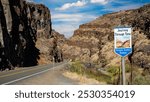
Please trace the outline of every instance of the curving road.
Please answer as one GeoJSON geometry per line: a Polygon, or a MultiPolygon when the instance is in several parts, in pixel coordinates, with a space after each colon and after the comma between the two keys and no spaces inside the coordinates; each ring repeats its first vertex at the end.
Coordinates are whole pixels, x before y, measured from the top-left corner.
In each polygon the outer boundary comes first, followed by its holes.
{"type": "Polygon", "coordinates": [[[42,65],[33,67],[29,67],[19,68],[15,70],[0,72],[0,83],[1,85],[5,85],[14,84],[26,79],[31,78],[38,75],[38,76],[51,70],[53,70],[57,68],[58,66],[62,67],[68,63],[66,62],[61,62],[63,63],[50,64],[46,65],[42,65]]]}

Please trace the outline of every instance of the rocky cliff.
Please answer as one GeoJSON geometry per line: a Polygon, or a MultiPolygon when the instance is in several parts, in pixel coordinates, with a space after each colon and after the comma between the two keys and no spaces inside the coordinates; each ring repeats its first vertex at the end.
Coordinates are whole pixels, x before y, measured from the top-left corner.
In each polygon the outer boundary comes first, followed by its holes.
{"type": "Polygon", "coordinates": [[[53,39],[51,32],[52,32],[51,25],[51,17],[50,12],[48,8],[41,4],[29,3],[23,0],[0,0],[0,65],[1,69],[5,68],[9,68],[10,69],[16,66],[31,66],[39,64],[47,63],[51,61],[52,61],[52,56],[54,56],[55,55],[50,56],[50,54],[49,50],[53,48],[54,44],[52,43],[53,39]],[[43,56],[47,56],[48,57],[43,57],[43,56]]]}
{"type": "Polygon", "coordinates": [[[120,64],[120,57],[114,53],[114,34],[113,30],[115,27],[123,25],[124,26],[131,26],[133,31],[132,30],[133,46],[133,53],[127,57],[126,61],[128,62],[126,63],[134,63],[134,64],[144,68],[150,68],[150,15],[149,17],[150,11],[150,4],[137,9],[122,11],[110,14],[107,14],[100,17],[95,20],[85,24],[81,25],[80,25],[79,29],[78,29],[74,31],[74,35],[63,45],[63,51],[66,58],[69,58],[73,60],[81,60],[85,62],[89,62],[94,63],[101,65],[101,67],[110,66],[119,66],[120,64]]]}

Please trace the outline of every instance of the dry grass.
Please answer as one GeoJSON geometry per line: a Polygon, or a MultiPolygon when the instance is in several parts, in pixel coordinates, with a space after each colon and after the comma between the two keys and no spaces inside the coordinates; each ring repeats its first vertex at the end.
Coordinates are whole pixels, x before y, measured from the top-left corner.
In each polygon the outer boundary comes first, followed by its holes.
{"type": "Polygon", "coordinates": [[[84,75],[80,75],[76,73],[67,71],[63,73],[64,76],[69,78],[73,80],[75,80],[79,82],[79,84],[84,85],[105,85],[108,83],[104,82],[100,82],[92,78],[88,78],[84,75]]]}

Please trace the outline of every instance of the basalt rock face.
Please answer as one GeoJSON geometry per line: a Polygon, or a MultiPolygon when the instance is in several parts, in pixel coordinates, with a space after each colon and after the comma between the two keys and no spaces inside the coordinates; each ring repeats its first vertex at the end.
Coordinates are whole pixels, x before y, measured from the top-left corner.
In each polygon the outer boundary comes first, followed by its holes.
{"type": "MultiPolygon", "coordinates": [[[[33,66],[39,64],[43,53],[44,55],[45,53],[49,56],[50,55],[49,50],[49,46],[52,44],[47,39],[51,40],[52,39],[51,28],[51,17],[50,12],[48,8],[41,4],[39,4],[29,3],[23,0],[0,0],[0,67],[3,68],[8,67],[6,68],[11,68],[17,66],[33,66]],[[46,46],[46,52],[44,53],[43,48],[43,46],[46,46]],[[47,43],[46,45],[42,45],[42,43],[47,43]]],[[[50,60],[48,57],[45,61],[50,60]]]]}
{"type": "Polygon", "coordinates": [[[64,58],[63,55],[62,47],[64,43],[66,40],[65,36],[64,35],[59,33],[54,30],[52,30],[53,42],[53,46],[52,46],[50,50],[49,48],[50,52],[50,55],[54,57],[55,61],[55,62],[59,62],[63,61],[64,58]]]}
{"type": "Polygon", "coordinates": [[[100,64],[102,67],[114,65],[115,66],[119,66],[120,64],[120,57],[114,53],[114,33],[113,28],[120,25],[128,26],[132,26],[133,31],[132,32],[132,36],[133,40],[132,45],[133,43],[133,53],[127,57],[126,56],[126,61],[145,68],[150,68],[150,15],[149,17],[150,11],[150,4],[142,7],[138,9],[123,11],[118,12],[110,14],[107,14],[100,17],[93,21],[86,24],[80,25],[79,29],[77,29],[74,33],[73,37],[72,37],[65,43],[63,47],[64,51],[63,51],[65,56],[72,59],[77,60],[81,60],[85,62],[90,62],[100,64]]]}
{"type": "Polygon", "coordinates": [[[51,33],[51,35],[49,39],[43,38],[38,38],[38,42],[37,40],[36,45],[40,50],[40,59],[38,61],[39,64],[46,64],[54,62],[59,63],[57,62],[62,62],[63,60],[63,55],[62,51],[60,47],[63,43],[65,38],[64,35],[59,34],[59,33],[54,30],[52,30],[51,33]]]}

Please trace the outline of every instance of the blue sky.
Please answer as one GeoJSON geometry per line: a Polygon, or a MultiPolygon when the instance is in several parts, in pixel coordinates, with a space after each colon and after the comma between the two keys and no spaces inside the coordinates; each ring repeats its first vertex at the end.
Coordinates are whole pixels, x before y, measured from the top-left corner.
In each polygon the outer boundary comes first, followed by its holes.
{"type": "Polygon", "coordinates": [[[42,3],[44,4],[50,9],[51,13],[52,23],[53,29],[54,29],[67,37],[69,37],[73,35],[73,31],[77,29],[78,29],[79,25],[89,22],[104,14],[115,12],[122,10],[132,9],[140,7],[145,4],[146,4],[150,3],[150,0],[26,0],[29,1],[33,1],[37,3],[42,3]]]}

